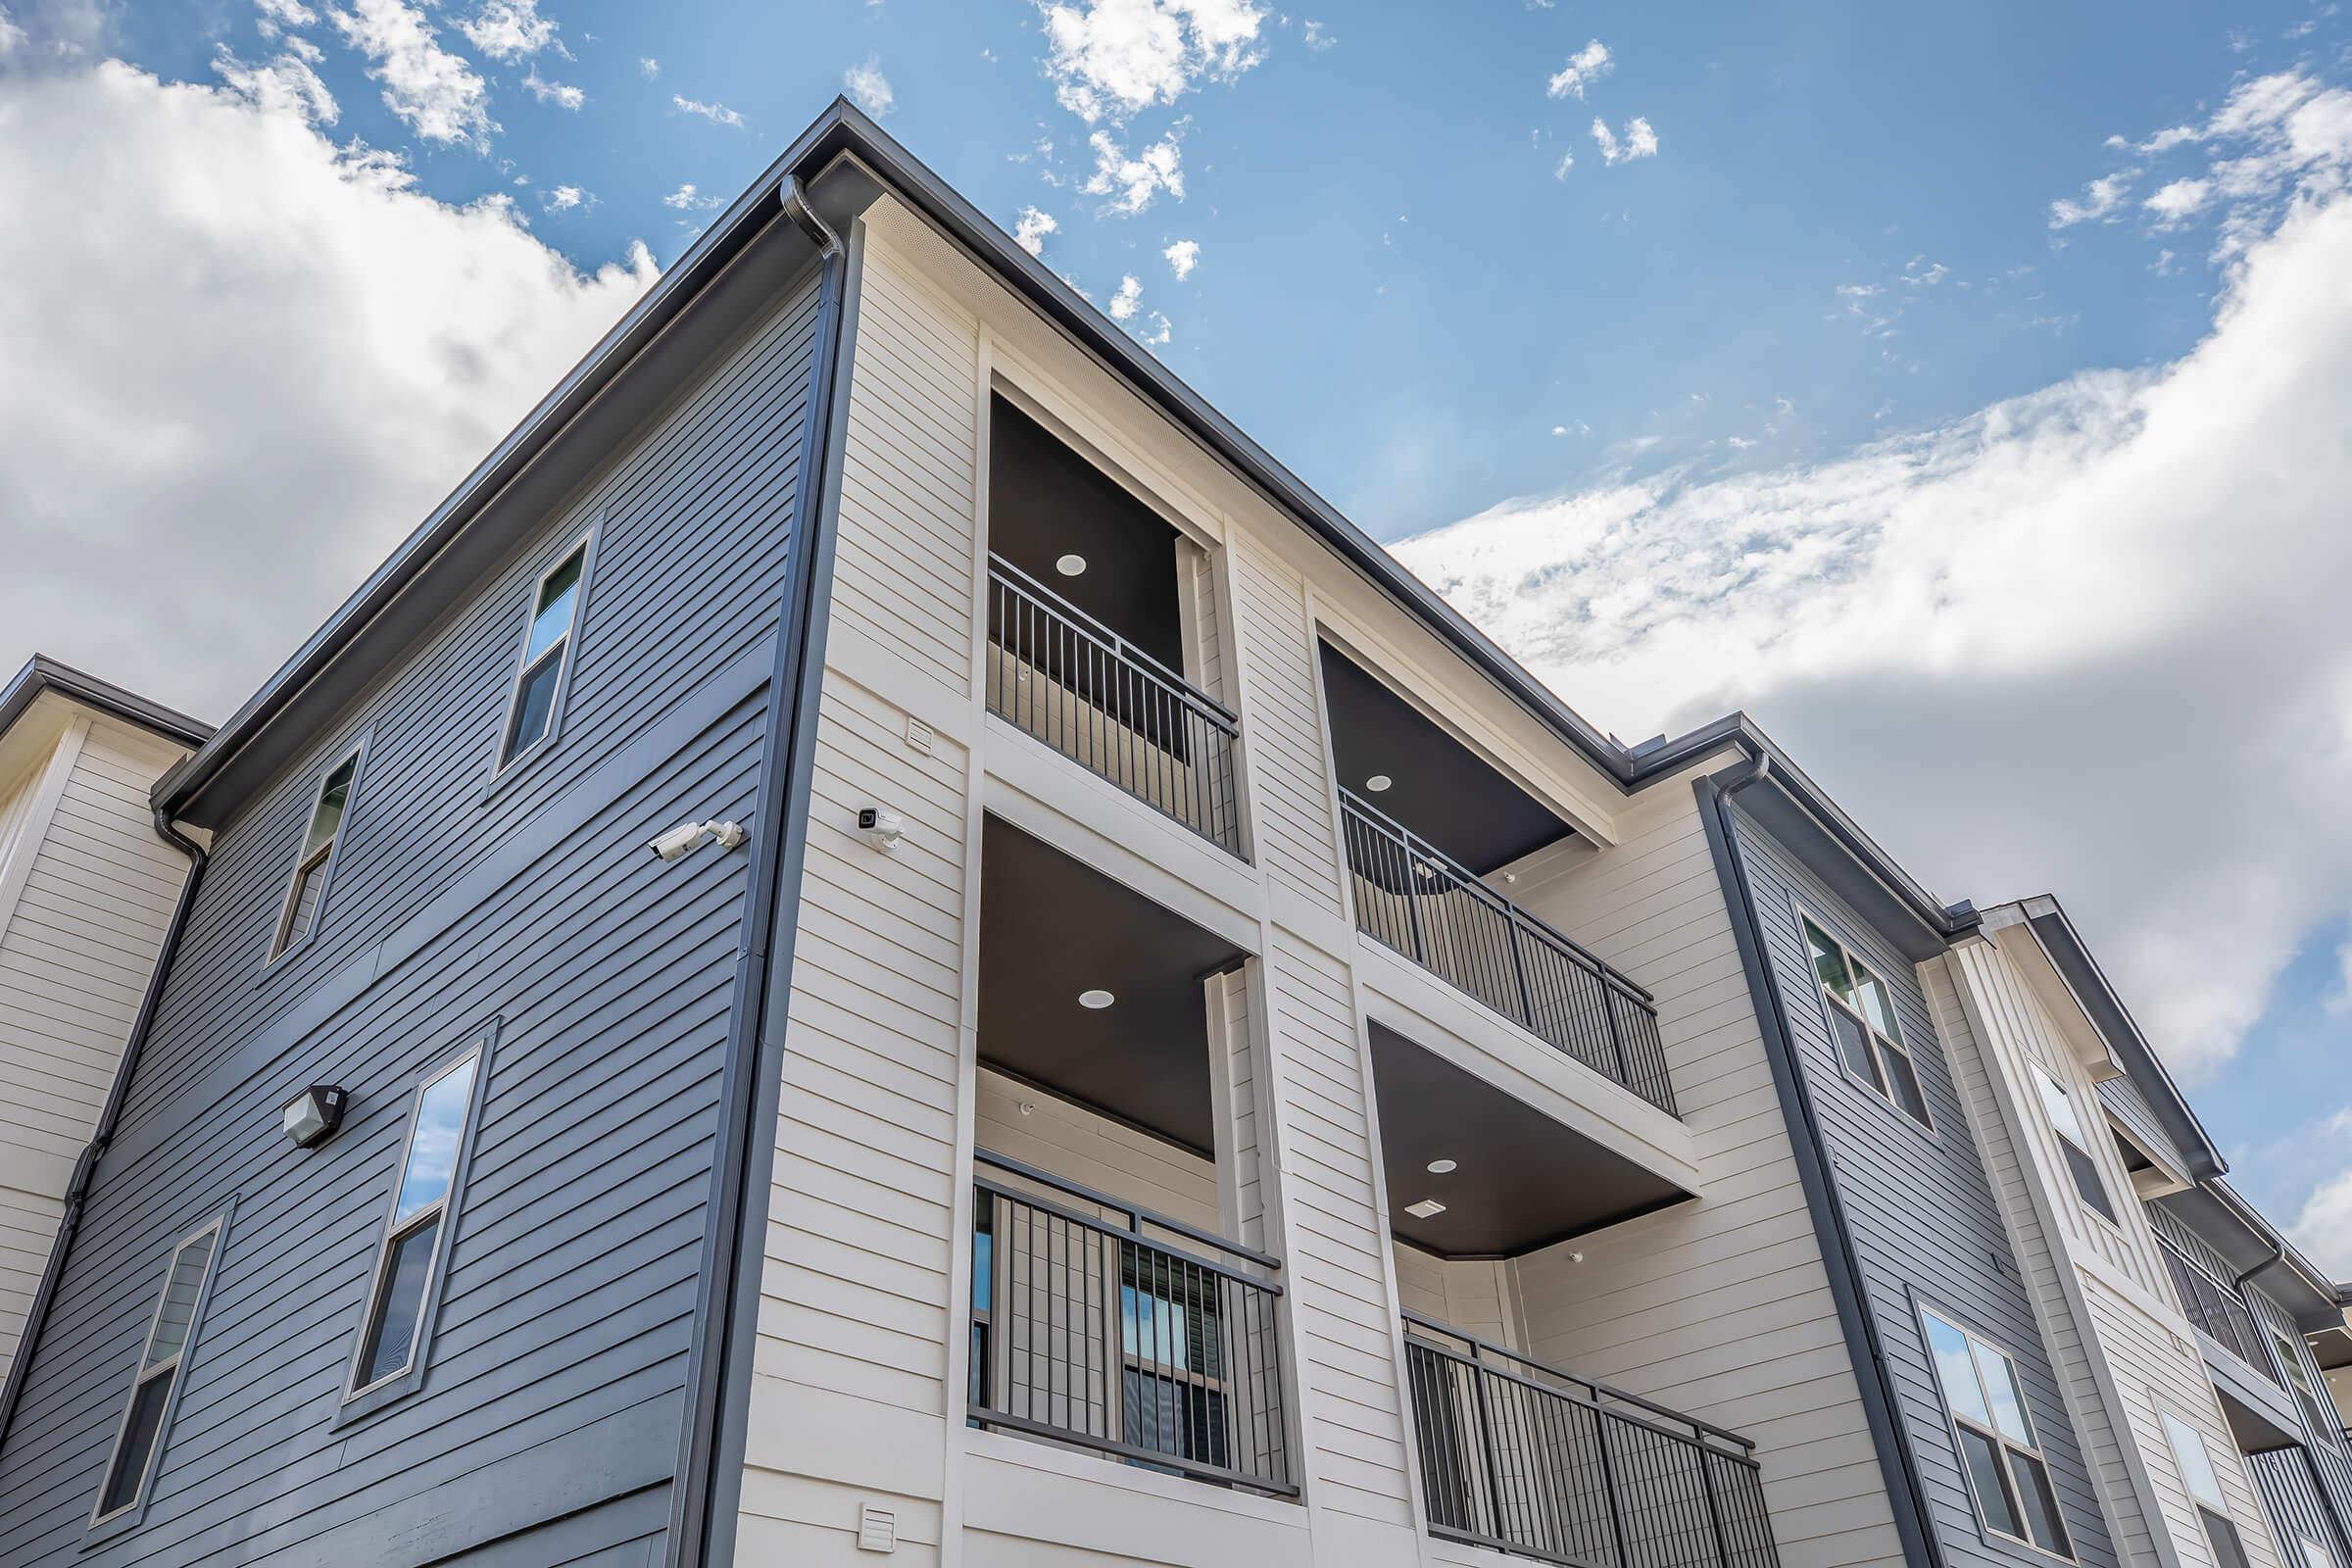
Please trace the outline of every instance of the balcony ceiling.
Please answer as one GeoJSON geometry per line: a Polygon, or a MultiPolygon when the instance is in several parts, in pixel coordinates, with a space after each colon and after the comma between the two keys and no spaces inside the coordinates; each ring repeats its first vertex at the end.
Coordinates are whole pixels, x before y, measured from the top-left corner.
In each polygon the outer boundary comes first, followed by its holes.
{"type": "Polygon", "coordinates": [[[992,1065],[1212,1158],[1215,1145],[1202,978],[1240,962],[1245,955],[1229,943],[992,815],[984,826],[977,1054],[992,1065]],[[1101,1011],[1080,1006],[1079,993],[1097,988],[1111,992],[1116,1002],[1101,1011]]]}
{"type": "Polygon", "coordinates": [[[1482,877],[1571,834],[1571,828],[1482,759],[1345,655],[1324,644],[1322,662],[1334,756],[1341,784],[1482,877]],[[1365,781],[1375,774],[1388,775],[1393,785],[1386,792],[1371,792],[1365,781]]]}
{"type": "Polygon", "coordinates": [[[1379,1024],[1371,1032],[1380,1134],[1393,1229],[1400,1239],[1445,1257],[1509,1257],[1665,1206],[1691,1195],[1379,1024]],[[1446,1211],[1426,1220],[1404,1212],[1407,1205],[1427,1197],[1447,1204],[1446,1211]],[[1451,1174],[1431,1174],[1427,1164],[1447,1157],[1458,1162],[1451,1174]]]}
{"type": "Polygon", "coordinates": [[[1115,480],[1002,396],[992,402],[990,466],[989,549],[1179,674],[1184,672],[1175,528],[1115,480]],[[1055,563],[1070,553],[1084,558],[1087,567],[1075,577],[1059,574],[1055,563]]]}

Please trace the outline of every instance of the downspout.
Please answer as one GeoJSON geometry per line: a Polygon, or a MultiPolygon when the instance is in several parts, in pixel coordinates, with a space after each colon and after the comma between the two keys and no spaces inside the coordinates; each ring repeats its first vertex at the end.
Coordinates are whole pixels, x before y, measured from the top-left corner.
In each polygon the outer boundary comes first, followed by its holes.
{"type": "Polygon", "coordinates": [[[91,1140],[78,1157],[71,1175],[60,1222],[0,1397],[0,1445],[4,1445],[24,1387],[35,1348],[56,1296],[100,1161],[115,1133],[209,858],[208,850],[179,832],[162,807],[152,808],[154,831],[189,858],[190,865],[91,1140]]]}
{"type": "Polygon", "coordinates": [[[847,409],[838,387],[852,303],[848,298],[852,259],[842,240],[814,210],[798,175],[786,174],[778,190],[782,213],[817,245],[821,270],[813,368],[760,772],[760,791],[722,1095],[718,1156],[682,1437],[665,1559],[672,1568],[732,1562],[746,1440],[783,1056],[783,1037],[797,922],[782,915],[798,904],[805,854],[833,557],[840,453],[847,409]]]}
{"type": "Polygon", "coordinates": [[[1740,846],[1732,797],[1769,777],[1770,756],[1755,751],[1735,773],[1695,780],[1703,826],[1730,910],[1735,936],[1791,1143],[1791,1150],[1821,1249],[1831,1292],[1857,1374],[1857,1387],[1881,1465],[1891,1481],[1893,1522],[1911,1564],[1941,1568],[1945,1560],[1915,1457],[1902,1433],[1896,1388],[1864,1289],[1862,1268],[1854,1248],[1825,1140],[1803,1079],[1800,1059],[1788,1032],[1740,846]]]}

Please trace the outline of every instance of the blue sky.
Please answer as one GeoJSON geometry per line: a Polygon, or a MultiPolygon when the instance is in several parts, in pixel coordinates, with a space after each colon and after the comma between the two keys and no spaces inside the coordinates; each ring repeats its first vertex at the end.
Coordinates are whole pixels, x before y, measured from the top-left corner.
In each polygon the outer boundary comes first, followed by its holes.
{"type": "Polygon", "coordinates": [[[2340,498],[2352,492],[2352,20],[2331,4],[1652,6],[1569,0],[1281,9],[1252,0],[831,0],[646,9],[565,0],[226,0],[126,9],[81,0],[0,0],[0,104],[51,156],[0,155],[0,215],[50,236],[0,317],[0,350],[49,393],[1,408],[0,541],[43,563],[0,608],[37,646],[214,715],[231,709],[634,295],[835,94],[853,86],[896,136],[1008,230],[1029,215],[1044,259],[1595,718],[1631,738],[1747,707],[1938,892],[1983,903],[2055,890],[2089,933],[2263,1203],[2352,1273],[2352,654],[2333,608],[2352,587],[2340,498]]]}

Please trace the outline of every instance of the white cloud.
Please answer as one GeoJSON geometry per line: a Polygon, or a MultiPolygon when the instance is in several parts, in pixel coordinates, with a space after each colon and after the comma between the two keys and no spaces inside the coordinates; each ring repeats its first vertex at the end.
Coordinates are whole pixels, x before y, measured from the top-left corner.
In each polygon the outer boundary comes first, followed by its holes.
{"type": "Polygon", "coordinates": [[[255,0],[257,29],[265,39],[274,39],[282,28],[301,27],[316,24],[318,15],[301,0],[255,0]]]}
{"type": "Polygon", "coordinates": [[[1557,180],[1564,180],[1568,172],[1574,166],[1575,161],[1573,150],[1563,151],[1563,156],[1553,172],[1553,177],[1557,180]]]}
{"type": "Polygon", "coordinates": [[[1114,320],[1127,320],[1134,317],[1139,309],[1142,290],[1141,280],[1130,273],[1122,277],[1121,283],[1108,304],[1108,313],[1114,320]]]}
{"type": "Polygon", "coordinates": [[[577,111],[585,104],[585,91],[577,86],[542,79],[533,66],[526,74],[521,85],[540,103],[551,103],[567,111],[577,111]]]}
{"type": "Polygon", "coordinates": [[[1317,52],[1326,51],[1335,46],[1339,40],[1330,31],[1327,24],[1319,21],[1309,20],[1303,24],[1302,40],[1309,50],[1317,52]]]}
{"type": "Polygon", "coordinates": [[[1266,12],[1250,0],[1040,0],[1048,48],[1046,70],[1061,104],[1091,124],[1104,121],[1116,123],[1152,104],[1172,104],[1203,79],[1232,80],[1263,60],[1258,41],[1266,12]]]}
{"type": "Polygon", "coordinates": [[[1096,130],[1088,138],[1096,157],[1096,170],[1079,189],[1088,194],[1112,198],[1105,210],[1124,216],[1138,215],[1149,208],[1162,191],[1180,201],[1186,193],[1177,137],[1181,125],[1131,157],[1108,130],[1096,130]]]}
{"type": "Polygon", "coordinates": [[[723,197],[702,195],[695,183],[685,182],[676,190],[662,199],[663,205],[679,211],[706,211],[714,209],[722,205],[723,197]]]}
{"type": "Polygon", "coordinates": [[[316,125],[333,125],[340,118],[339,106],[307,58],[294,47],[287,48],[266,64],[249,65],[239,59],[223,44],[217,47],[213,68],[231,91],[266,114],[290,114],[316,125]]]}
{"type": "Polygon", "coordinates": [[[537,14],[537,0],[486,0],[473,15],[458,24],[459,29],[484,56],[511,65],[543,50],[556,40],[557,24],[537,14]]]}
{"type": "Polygon", "coordinates": [[[541,195],[543,209],[552,214],[586,208],[592,209],[597,203],[597,198],[579,187],[570,185],[559,185],[541,195]]]}
{"type": "Polygon", "coordinates": [[[2211,182],[2201,178],[2181,177],[2168,183],[2144,200],[2143,207],[2155,215],[2163,226],[2176,225],[2204,205],[2211,191],[2211,182]]]}
{"type": "Polygon", "coordinates": [[[650,80],[659,78],[661,72],[661,65],[657,58],[649,56],[639,58],[639,68],[643,77],[650,80]]]}
{"type": "Polygon", "coordinates": [[[1646,118],[1637,117],[1627,122],[1622,139],[1611,131],[1604,122],[1596,117],[1592,123],[1591,134],[1601,152],[1604,163],[1609,165],[1656,156],[1658,149],[1658,139],[1646,118]]]}
{"type": "Polygon", "coordinates": [[[421,10],[401,0],[355,0],[351,10],[329,12],[329,18],[350,44],[374,62],[367,74],[383,85],[383,103],[420,138],[444,145],[466,143],[484,149],[497,126],[488,115],[488,89],[482,77],[463,59],[443,48],[421,10]]]}
{"type": "Polygon", "coordinates": [[[0,183],[13,214],[74,213],[11,257],[12,285],[0,299],[0,658],[16,663],[35,646],[200,714],[225,715],[296,646],[637,298],[656,273],[648,255],[584,275],[523,228],[503,199],[454,208],[420,194],[395,158],[331,144],[299,101],[200,84],[172,84],[115,62],[68,73],[0,80],[0,183]]]}
{"type": "Polygon", "coordinates": [[[1150,347],[1165,346],[1172,338],[1172,324],[1166,316],[1155,310],[1149,313],[1150,330],[1135,330],[1134,334],[1140,342],[1150,347]]]}
{"type": "Polygon", "coordinates": [[[1832,461],[1707,482],[1684,471],[1510,503],[1398,545],[1397,555],[1609,728],[1640,735],[1745,708],[1934,888],[1983,904],[2049,888],[2063,896],[2169,1058],[2192,1080],[2228,1058],[2264,1006],[2266,989],[2311,931],[2352,910],[2352,650],[2341,609],[2352,597],[2352,531],[2342,524],[2352,460],[2341,426],[2352,377],[2352,195],[2341,188],[2346,162],[2312,172],[2226,274],[2211,332],[2179,361],[2136,371],[2086,372],[1954,423],[1889,439],[1832,461]]]}
{"type": "Polygon", "coordinates": [[[1198,264],[1200,248],[1197,241],[1187,239],[1174,242],[1164,249],[1162,254],[1169,266],[1174,276],[1180,281],[1189,278],[1198,264]]]}
{"type": "Polygon", "coordinates": [[[889,114],[895,106],[895,96],[892,86],[880,69],[877,57],[869,57],[865,62],[845,72],[843,78],[844,89],[858,106],[869,115],[878,119],[889,114]]]}
{"type": "MultiPolygon", "coordinates": [[[[2338,1280],[2352,1278],[2352,1168],[2348,1168],[2312,1190],[2289,1228],[2290,1236],[2302,1250],[2338,1280]]],[[[2352,1126],[2342,1130],[2352,1134],[2352,1126]]]]}
{"type": "Polygon", "coordinates": [[[2121,206],[2138,171],[2127,170],[2092,180],[2085,185],[2082,199],[2061,198],[2052,202],[2047,225],[2054,231],[2083,222],[2109,219],[2121,206]]]}
{"type": "Polygon", "coordinates": [[[1594,39],[1569,59],[1562,69],[1547,79],[1546,96],[1555,99],[1571,97],[1585,99],[1587,86],[1609,73],[1614,68],[1611,53],[1600,40],[1594,39]]]}
{"type": "Polygon", "coordinates": [[[737,128],[745,127],[746,122],[743,115],[718,103],[693,100],[680,95],[673,95],[673,106],[676,111],[706,119],[716,124],[737,128]]]}
{"type": "Polygon", "coordinates": [[[1023,208],[1018,216],[1013,233],[1016,243],[1032,257],[1040,256],[1046,237],[1057,231],[1060,226],[1056,219],[1033,206],[1023,208]]]}
{"type": "Polygon", "coordinates": [[[29,38],[25,29],[15,22],[4,6],[0,6],[0,60],[8,59],[28,45],[29,38]]]}

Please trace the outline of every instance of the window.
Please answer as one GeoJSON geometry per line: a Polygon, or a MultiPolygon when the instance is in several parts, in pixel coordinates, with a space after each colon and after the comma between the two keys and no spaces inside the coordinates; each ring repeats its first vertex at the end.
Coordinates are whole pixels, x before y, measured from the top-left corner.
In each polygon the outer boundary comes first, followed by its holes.
{"type": "Polygon", "coordinates": [[[2117,1223],[2117,1215],[2098,1172],[2085,1134],[2069,1092],[2047,1068],[2037,1062],[2030,1063],[2047,1117],[2060,1139],[2076,1189],[2082,1202],[2111,1223],[2117,1223]]]}
{"type": "Polygon", "coordinates": [[[185,1361],[206,1297],[222,1231],[222,1217],[217,1217],[175,1245],[109,1460],[91,1521],[93,1527],[128,1515],[143,1502],[156,1465],[185,1361]]]}
{"type": "Polygon", "coordinates": [[[1988,1531],[2062,1557],[2072,1557],[2071,1547],[2013,1358],[1930,1309],[1922,1312],[1927,1344],[1952,1426],[1962,1466],[1982,1521],[1988,1531]]]}
{"type": "Polygon", "coordinates": [[[429,1077],[419,1089],[349,1380],[349,1398],[388,1385],[418,1367],[430,1305],[436,1295],[482,1053],[478,1045],[429,1077]]]}
{"type": "Polygon", "coordinates": [[[356,749],[323,776],[310,820],[309,828],[291,879],[270,954],[272,961],[310,935],[316,924],[340,832],[347,814],[361,753],[356,749]]]}
{"type": "Polygon", "coordinates": [[[1933,1126],[1908,1048],[1904,1043],[1888,984],[1809,917],[1801,920],[1811,959],[1823,995],[1827,1000],[1833,1032],[1846,1071],[1868,1084],[1924,1126],[1933,1126]]]}
{"type": "Polygon", "coordinates": [[[2338,1425],[2331,1417],[2331,1405],[2321,1396],[2299,1352],[2300,1347],[2292,1337],[2273,1327],[2269,1331],[2275,1354],[2290,1388],[2296,1396],[2312,1431],[2324,1440],[2338,1429],[2338,1425]]]}
{"type": "Polygon", "coordinates": [[[2195,1428],[2169,1412],[2159,1411],[2169,1445],[2174,1452],[2183,1488],[2198,1507],[2202,1526],[2214,1555],[2215,1568],[2248,1568],[2248,1561],[2203,1436],[2195,1428]]]}
{"type": "Polygon", "coordinates": [[[2306,1535],[2298,1538],[2304,1568],[2335,1568],[2332,1558],[2324,1545],[2306,1535]]]}
{"type": "Polygon", "coordinates": [[[499,756],[501,769],[541,743],[553,732],[567,672],[589,543],[583,538],[540,579],[535,591],[532,613],[526,629],[499,756]]]}
{"type": "Polygon", "coordinates": [[[1220,1467],[1228,1465],[1224,1342],[1219,1296],[1212,1279],[1156,1253],[1122,1245],[1120,1305],[1123,1363],[1123,1437],[1129,1445],[1220,1467]]]}

